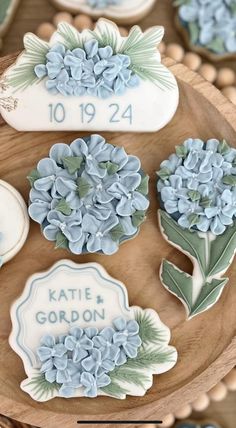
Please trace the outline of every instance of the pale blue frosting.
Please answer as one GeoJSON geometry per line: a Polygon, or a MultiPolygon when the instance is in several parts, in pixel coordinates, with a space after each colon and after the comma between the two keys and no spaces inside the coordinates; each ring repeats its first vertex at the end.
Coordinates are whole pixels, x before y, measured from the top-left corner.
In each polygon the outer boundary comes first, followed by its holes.
{"type": "Polygon", "coordinates": [[[36,75],[39,79],[46,78],[45,84],[48,91],[53,94],[61,94],[65,96],[73,95],[76,96],[82,96],[86,94],[92,95],[101,98],[107,98],[113,94],[120,95],[124,94],[127,88],[136,87],[139,83],[139,77],[133,73],[130,67],[131,65],[130,57],[122,54],[115,54],[111,46],[99,47],[98,40],[92,39],[84,43],[83,48],[76,48],[71,51],[66,49],[63,45],[59,43],[52,47],[47,54],[45,64],[37,64],[34,69],[36,75]]]}
{"type": "Polygon", "coordinates": [[[121,4],[123,0],[87,0],[88,5],[93,8],[102,9],[106,7],[116,5],[114,6],[119,5],[121,4]]]}
{"type": "Polygon", "coordinates": [[[59,392],[62,397],[69,397],[73,396],[78,388],[83,388],[83,394],[87,397],[96,397],[98,394],[98,389],[109,385],[111,381],[109,374],[117,366],[123,365],[129,358],[135,358],[142,343],[139,334],[139,324],[134,320],[128,321],[121,317],[114,319],[112,327],[106,327],[100,331],[95,328],[88,328],[72,327],[67,335],[56,337],[50,335],[46,335],[41,339],[40,346],[37,350],[37,355],[41,365],[40,370],[49,383],[58,383],[60,388],[59,392]]]}
{"type": "Polygon", "coordinates": [[[184,142],[183,146],[178,146],[175,154],[170,155],[169,159],[162,162],[160,171],[158,172],[159,178],[157,187],[160,195],[162,207],[184,228],[193,228],[203,232],[211,231],[215,235],[223,234],[227,227],[232,225],[235,219],[236,213],[236,149],[229,147],[225,141],[221,142],[215,139],[210,139],[206,143],[199,139],[189,139],[184,142]]]}
{"type": "Polygon", "coordinates": [[[37,166],[37,177],[30,192],[29,216],[42,226],[44,236],[51,241],[57,241],[58,235],[63,235],[70,251],[75,254],[99,252],[106,254],[112,254],[117,251],[120,243],[124,240],[136,235],[139,229],[139,224],[133,220],[136,213],[145,213],[149,205],[149,200],[139,187],[145,177],[141,169],[139,158],[127,154],[123,147],[115,147],[109,144],[100,135],[92,135],[89,139],[77,139],[69,146],[65,144],[56,144],[50,149],[49,157],[41,160],[37,166]],[[119,233],[113,234],[118,229],[119,233]]]}
{"type": "Polygon", "coordinates": [[[186,0],[186,4],[181,5],[179,9],[179,15],[182,21],[189,29],[191,34],[193,39],[192,42],[203,46],[217,53],[236,52],[236,0],[186,0]],[[194,24],[195,30],[193,34],[191,30],[194,24]]]}
{"type": "Polygon", "coordinates": [[[226,52],[236,52],[236,0],[186,0],[186,4],[181,5],[179,9],[179,15],[183,23],[191,30],[191,26],[195,25],[197,29],[197,39],[196,36],[196,29],[193,37],[197,40],[192,40],[192,42],[203,46],[219,54],[226,52]]]}

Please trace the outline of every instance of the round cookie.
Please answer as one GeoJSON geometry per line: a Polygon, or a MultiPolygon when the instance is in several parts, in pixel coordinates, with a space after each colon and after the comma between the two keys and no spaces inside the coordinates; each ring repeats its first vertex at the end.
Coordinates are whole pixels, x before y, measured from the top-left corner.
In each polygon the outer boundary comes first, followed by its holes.
{"type": "Polygon", "coordinates": [[[20,250],[26,241],[29,229],[29,221],[26,204],[17,190],[13,187],[4,181],[0,180],[0,201],[1,205],[0,220],[0,255],[2,264],[7,262],[13,258],[20,250]]]}

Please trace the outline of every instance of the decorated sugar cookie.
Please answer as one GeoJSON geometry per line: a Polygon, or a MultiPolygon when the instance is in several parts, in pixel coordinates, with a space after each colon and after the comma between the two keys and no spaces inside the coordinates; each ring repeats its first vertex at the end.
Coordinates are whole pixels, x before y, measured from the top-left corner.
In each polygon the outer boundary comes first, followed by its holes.
{"type": "Polygon", "coordinates": [[[4,181],[0,180],[0,204],[1,208],[0,213],[0,266],[10,260],[20,251],[26,240],[29,229],[29,219],[26,205],[23,199],[16,189],[4,181]]]}
{"type": "Polygon", "coordinates": [[[89,137],[76,139],[70,145],[64,144],[55,144],[51,149],[48,157],[39,161],[36,169],[31,172],[28,177],[31,184],[29,214],[32,219],[41,225],[43,235],[47,239],[54,242],[55,248],[66,248],[74,254],[94,253],[96,252],[109,255],[117,251],[121,243],[136,236],[145,217],[149,204],[148,195],[148,176],[142,171],[140,161],[137,157],[128,155],[122,147],[116,147],[106,142],[102,136],[94,134],[89,137]]]}
{"type": "Polygon", "coordinates": [[[156,0],[89,0],[52,0],[53,3],[59,8],[63,10],[67,10],[74,13],[84,13],[89,15],[96,19],[100,17],[105,17],[113,20],[116,22],[124,24],[132,24],[140,20],[146,16],[150,11],[154,5],[156,0]]]}
{"type": "Polygon", "coordinates": [[[213,306],[219,298],[229,279],[224,275],[234,259],[236,248],[236,224],[235,220],[236,210],[236,149],[229,146],[225,140],[210,139],[205,142],[199,139],[188,138],[183,145],[176,147],[176,151],[166,160],[161,163],[157,187],[160,200],[159,222],[162,234],[167,241],[190,258],[193,264],[193,274],[189,275],[167,260],[163,260],[160,272],[161,281],[168,290],[181,300],[185,307],[189,319],[213,306]]]}
{"type": "Polygon", "coordinates": [[[123,284],[109,276],[101,266],[95,263],[77,264],[67,260],[62,260],[54,265],[49,271],[33,275],[28,281],[22,295],[11,308],[12,330],[9,343],[22,359],[27,377],[21,384],[21,388],[37,401],[46,401],[56,397],[86,397],[93,398],[99,395],[104,395],[122,399],[129,395],[142,396],[152,386],[153,374],[163,373],[171,369],[177,361],[177,353],[174,347],[169,346],[170,332],[154,310],[129,306],[127,292],[123,284]]]}
{"type": "Polygon", "coordinates": [[[159,130],[171,120],[177,108],[179,98],[178,87],[174,76],[161,62],[161,58],[157,47],[163,36],[163,27],[153,27],[143,33],[139,27],[133,27],[127,37],[122,37],[117,26],[108,20],[100,19],[93,31],[85,30],[81,33],[67,23],[61,23],[48,44],[32,34],[26,34],[24,41],[25,50],[17,59],[16,63],[5,72],[1,82],[2,92],[0,96],[0,111],[4,119],[17,130],[69,130],[144,131],[149,132],[159,130]]]}
{"type": "Polygon", "coordinates": [[[0,46],[1,44],[1,37],[3,37],[6,33],[10,25],[16,10],[20,2],[20,0],[1,0],[0,5],[0,46]]]}

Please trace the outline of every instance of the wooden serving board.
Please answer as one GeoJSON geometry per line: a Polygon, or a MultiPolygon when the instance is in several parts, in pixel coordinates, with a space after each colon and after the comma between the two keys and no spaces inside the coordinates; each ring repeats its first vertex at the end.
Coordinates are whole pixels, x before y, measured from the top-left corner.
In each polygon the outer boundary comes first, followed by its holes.
{"type": "MultiPolygon", "coordinates": [[[[182,268],[191,271],[191,265],[185,257],[166,243],[162,237],[158,228],[156,213],[158,206],[156,194],[156,173],[161,161],[174,151],[175,146],[188,137],[199,137],[203,139],[214,137],[227,139],[229,143],[236,146],[236,109],[212,86],[197,75],[181,65],[165,58],[165,63],[177,77],[180,89],[180,104],[176,115],[170,124],[158,133],[146,134],[104,134],[108,142],[117,145],[123,145],[127,151],[140,157],[143,168],[151,177],[150,190],[151,205],[146,223],[141,227],[141,232],[137,238],[124,244],[114,256],[87,255],[75,257],[63,250],[53,250],[53,245],[42,237],[39,226],[32,222],[28,241],[17,257],[1,269],[0,276],[0,412],[13,418],[45,428],[65,427],[70,428],[88,426],[83,423],[77,426],[77,421],[90,420],[140,420],[160,419],[184,404],[192,401],[219,381],[236,363],[236,265],[232,266],[229,273],[230,280],[219,302],[209,311],[186,323],[183,305],[162,287],[159,278],[159,269],[162,256],[166,257],[182,268]],[[96,261],[102,264],[110,274],[126,284],[129,294],[130,304],[156,309],[161,318],[172,330],[172,344],[178,349],[179,359],[176,367],[169,372],[155,378],[153,388],[143,397],[130,397],[124,401],[101,397],[94,399],[55,399],[45,403],[36,403],[20,390],[19,384],[25,376],[21,359],[9,348],[8,339],[11,328],[9,310],[12,303],[21,293],[27,279],[31,274],[48,269],[55,261],[66,257],[77,262],[85,262],[96,261]]],[[[82,136],[80,132],[46,133],[18,133],[2,122],[0,129],[0,177],[12,184],[28,199],[29,187],[26,178],[28,172],[36,165],[37,161],[48,154],[50,146],[57,142],[70,143],[75,137],[82,136]]],[[[0,75],[14,59],[14,55],[0,60],[0,75]]],[[[107,428],[112,426],[104,422],[103,427],[107,428]]],[[[96,424],[91,422],[89,426],[95,428],[96,424]]]]}

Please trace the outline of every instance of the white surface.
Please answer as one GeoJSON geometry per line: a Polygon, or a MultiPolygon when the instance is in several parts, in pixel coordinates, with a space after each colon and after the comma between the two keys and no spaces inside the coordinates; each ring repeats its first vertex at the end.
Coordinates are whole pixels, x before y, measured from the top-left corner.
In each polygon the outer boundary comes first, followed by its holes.
{"type": "Polygon", "coordinates": [[[2,239],[0,239],[0,254],[3,258],[3,263],[5,263],[14,257],[21,249],[27,237],[29,229],[29,219],[25,202],[17,190],[6,182],[0,180],[0,232],[2,235],[2,239]]]}

